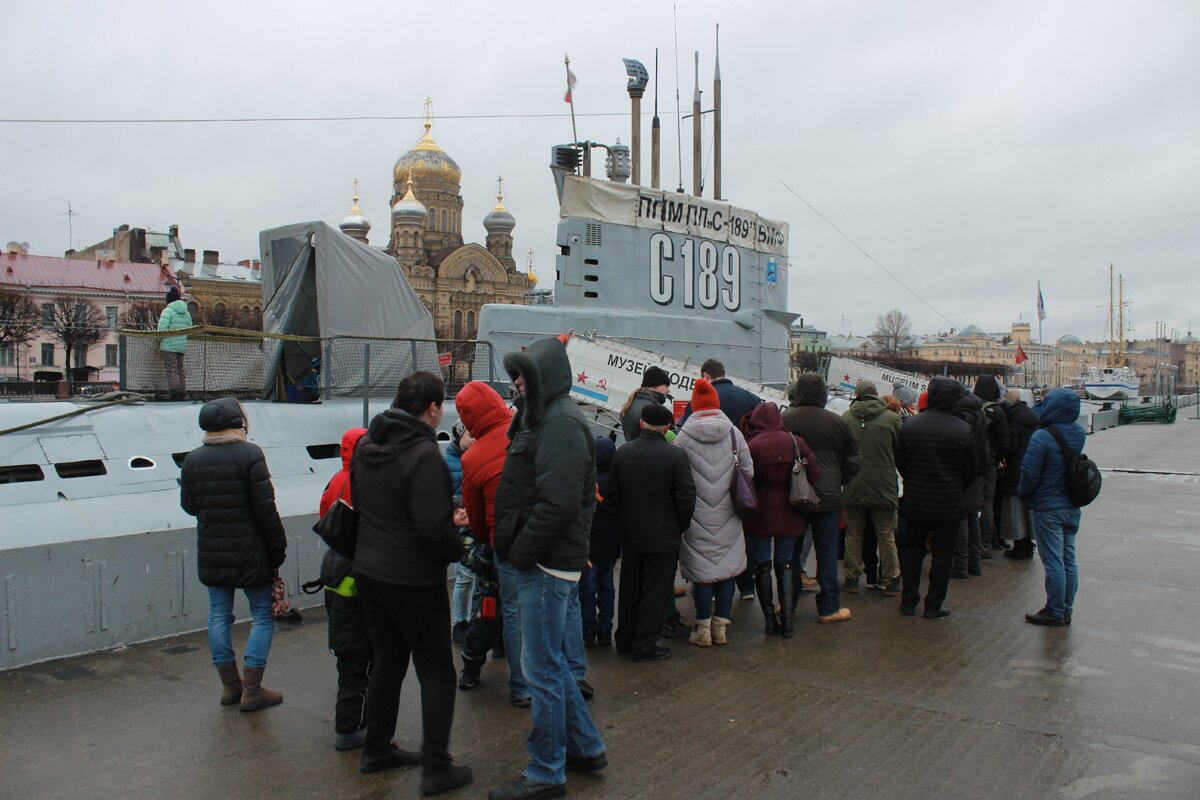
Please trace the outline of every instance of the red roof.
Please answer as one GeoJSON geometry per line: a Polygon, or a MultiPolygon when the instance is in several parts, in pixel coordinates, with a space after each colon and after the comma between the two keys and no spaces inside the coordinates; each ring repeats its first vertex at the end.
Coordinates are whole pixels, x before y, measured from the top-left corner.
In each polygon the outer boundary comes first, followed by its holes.
{"type": "Polygon", "coordinates": [[[156,264],[71,259],[18,253],[1,253],[0,258],[0,285],[31,288],[37,290],[70,290],[152,295],[165,294],[166,280],[175,283],[169,269],[156,264]]]}

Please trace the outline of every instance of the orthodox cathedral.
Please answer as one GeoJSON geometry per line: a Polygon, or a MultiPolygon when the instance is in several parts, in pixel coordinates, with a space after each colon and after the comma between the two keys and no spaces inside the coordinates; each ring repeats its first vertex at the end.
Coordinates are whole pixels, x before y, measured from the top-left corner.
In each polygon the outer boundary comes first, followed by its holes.
{"type": "MultiPolygon", "coordinates": [[[[513,236],[516,220],[503,204],[503,181],[498,179],[496,205],[483,219],[486,236],[485,245],[463,243],[462,226],[461,169],[433,138],[430,104],[427,99],[423,137],[396,161],[392,174],[394,193],[391,199],[390,236],[386,252],[394,257],[414,290],[431,313],[438,338],[474,338],[481,308],[486,303],[525,304],[537,281],[535,274],[518,272],[513,256],[513,236]]],[[[371,227],[358,207],[357,184],[352,207],[339,226],[344,233],[365,244],[371,227]]]]}

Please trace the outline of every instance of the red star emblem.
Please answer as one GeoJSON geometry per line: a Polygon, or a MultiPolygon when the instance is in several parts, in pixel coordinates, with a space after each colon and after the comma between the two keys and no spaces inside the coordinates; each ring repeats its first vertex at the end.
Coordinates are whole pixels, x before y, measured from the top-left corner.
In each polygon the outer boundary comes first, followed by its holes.
{"type": "Polygon", "coordinates": [[[849,382],[850,378],[849,374],[844,374],[843,377],[843,381],[848,382],[849,382]]]}
{"type": "Polygon", "coordinates": [[[587,378],[586,372],[579,372],[576,377],[576,382],[582,384],[586,384],[587,378]]]}

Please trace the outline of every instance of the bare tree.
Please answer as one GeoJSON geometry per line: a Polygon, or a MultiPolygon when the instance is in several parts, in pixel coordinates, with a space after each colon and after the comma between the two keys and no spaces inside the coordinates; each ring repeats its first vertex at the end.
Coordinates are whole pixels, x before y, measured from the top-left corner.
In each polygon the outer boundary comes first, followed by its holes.
{"type": "Polygon", "coordinates": [[[13,345],[17,348],[24,347],[35,338],[41,325],[41,313],[37,304],[26,294],[5,289],[0,289],[0,344],[13,345]]]}
{"type": "Polygon", "coordinates": [[[160,316],[165,307],[165,303],[158,301],[139,300],[131,303],[125,312],[120,316],[120,328],[135,330],[156,330],[160,316]]]}
{"type": "Polygon", "coordinates": [[[893,309],[877,317],[875,327],[869,337],[876,346],[879,352],[886,355],[902,355],[911,351],[915,343],[911,333],[911,322],[907,315],[897,309],[893,309]]]}
{"type": "Polygon", "coordinates": [[[67,368],[82,366],[75,362],[80,351],[84,353],[96,344],[105,339],[108,330],[107,317],[102,309],[84,297],[58,296],[50,304],[51,312],[46,326],[51,337],[62,344],[67,354],[67,368]]]}

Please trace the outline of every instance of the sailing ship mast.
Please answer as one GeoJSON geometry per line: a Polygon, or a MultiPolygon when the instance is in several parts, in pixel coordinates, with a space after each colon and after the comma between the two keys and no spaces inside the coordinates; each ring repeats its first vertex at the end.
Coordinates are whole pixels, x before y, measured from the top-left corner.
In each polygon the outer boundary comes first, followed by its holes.
{"type": "Polygon", "coordinates": [[[1110,262],[1110,291],[1109,314],[1109,336],[1108,367],[1112,368],[1116,366],[1115,359],[1115,312],[1113,292],[1113,267],[1110,262]]]}
{"type": "Polygon", "coordinates": [[[1125,304],[1123,298],[1123,275],[1118,277],[1118,285],[1119,289],[1118,302],[1118,330],[1119,334],[1118,343],[1118,362],[1116,366],[1122,367],[1126,366],[1123,314],[1125,304]]]}

